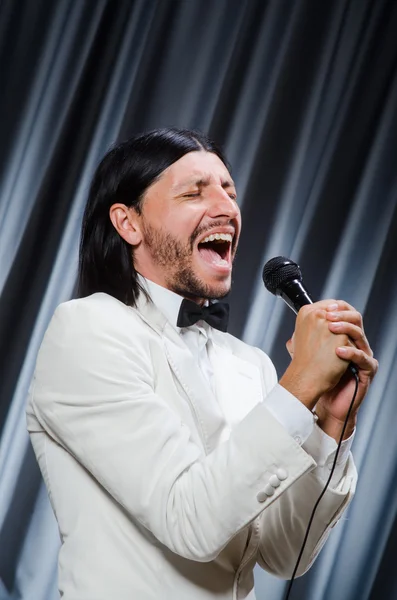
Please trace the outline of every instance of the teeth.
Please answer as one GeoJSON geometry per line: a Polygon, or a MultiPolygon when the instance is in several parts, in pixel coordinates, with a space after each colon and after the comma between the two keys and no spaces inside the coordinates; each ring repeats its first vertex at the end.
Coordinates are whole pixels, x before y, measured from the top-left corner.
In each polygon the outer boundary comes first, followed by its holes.
{"type": "Polygon", "coordinates": [[[214,241],[215,240],[221,240],[226,241],[231,243],[232,241],[232,236],[231,234],[221,233],[216,233],[208,236],[204,239],[203,239],[201,243],[205,243],[214,241]]]}

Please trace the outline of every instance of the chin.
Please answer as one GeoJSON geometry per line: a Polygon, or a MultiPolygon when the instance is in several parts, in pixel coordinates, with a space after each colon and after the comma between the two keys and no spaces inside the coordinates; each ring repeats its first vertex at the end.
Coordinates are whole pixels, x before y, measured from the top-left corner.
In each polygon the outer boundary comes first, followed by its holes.
{"type": "Polygon", "coordinates": [[[191,265],[186,268],[182,268],[174,274],[166,283],[166,287],[178,294],[192,299],[196,301],[206,299],[210,300],[223,298],[230,292],[231,284],[231,270],[227,273],[209,273],[207,269],[193,268],[191,265]]]}
{"type": "Polygon", "coordinates": [[[230,292],[231,286],[231,281],[223,281],[223,282],[211,280],[212,281],[208,281],[202,280],[208,290],[209,293],[207,294],[208,298],[215,299],[222,298],[226,296],[230,292]]]}

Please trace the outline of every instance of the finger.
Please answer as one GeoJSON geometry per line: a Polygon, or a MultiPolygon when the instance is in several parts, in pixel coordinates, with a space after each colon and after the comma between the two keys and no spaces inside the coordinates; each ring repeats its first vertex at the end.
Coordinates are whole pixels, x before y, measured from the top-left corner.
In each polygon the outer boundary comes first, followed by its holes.
{"type": "Polygon", "coordinates": [[[367,373],[371,380],[375,375],[378,369],[378,361],[361,350],[354,347],[346,346],[336,348],[336,354],[341,358],[350,362],[352,362],[361,370],[367,373]]]}
{"type": "Polygon", "coordinates": [[[331,311],[340,310],[355,311],[357,312],[355,308],[344,300],[328,300],[326,309],[331,311]]]}
{"type": "Polygon", "coordinates": [[[364,351],[367,355],[372,357],[373,355],[372,349],[370,347],[368,341],[362,328],[358,326],[351,323],[343,322],[329,322],[328,325],[329,329],[332,333],[339,334],[344,334],[348,336],[353,342],[355,346],[359,349],[364,351]]]}
{"type": "Polygon", "coordinates": [[[353,310],[353,311],[348,310],[344,311],[331,311],[327,310],[326,315],[326,319],[330,321],[344,321],[355,324],[362,328],[363,326],[363,322],[361,314],[357,311],[353,310]]]}
{"type": "Polygon", "coordinates": [[[311,305],[304,305],[307,306],[314,306],[321,309],[325,310],[329,310],[328,309],[329,306],[333,306],[334,310],[338,310],[339,306],[337,300],[331,299],[327,299],[323,300],[317,301],[311,305]]]}

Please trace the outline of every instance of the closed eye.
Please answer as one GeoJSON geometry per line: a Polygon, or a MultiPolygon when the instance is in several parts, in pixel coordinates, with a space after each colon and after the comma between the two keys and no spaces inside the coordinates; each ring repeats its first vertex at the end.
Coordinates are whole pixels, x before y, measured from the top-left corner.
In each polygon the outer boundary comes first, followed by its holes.
{"type": "MultiPolygon", "coordinates": [[[[197,191],[195,192],[186,193],[181,197],[187,198],[201,197],[201,191],[197,191]]],[[[227,192],[228,196],[234,201],[238,200],[237,199],[237,194],[232,192],[227,192]]]]}
{"type": "Polygon", "coordinates": [[[201,194],[201,192],[191,192],[193,193],[188,193],[183,195],[183,197],[189,198],[192,197],[199,197],[201,194]]]}

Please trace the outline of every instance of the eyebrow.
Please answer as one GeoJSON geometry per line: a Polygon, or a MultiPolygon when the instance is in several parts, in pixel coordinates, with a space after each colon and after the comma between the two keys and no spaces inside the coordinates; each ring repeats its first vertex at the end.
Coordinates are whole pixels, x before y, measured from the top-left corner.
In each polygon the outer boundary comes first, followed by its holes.
{"type": "MultiPolygon", "coordinates": [[[[200,177],[202,178],[188,180],[180,184],[175,186],[173,189],[176,193],[185,189],[191,186],[204,187],[209,186],[211,181],[210,177],[200,177]]],[[[225,179],[221,181],[221,188],[226,189],[231,187],[235,188],[235,185],[232,179],[225,179]]]]}

